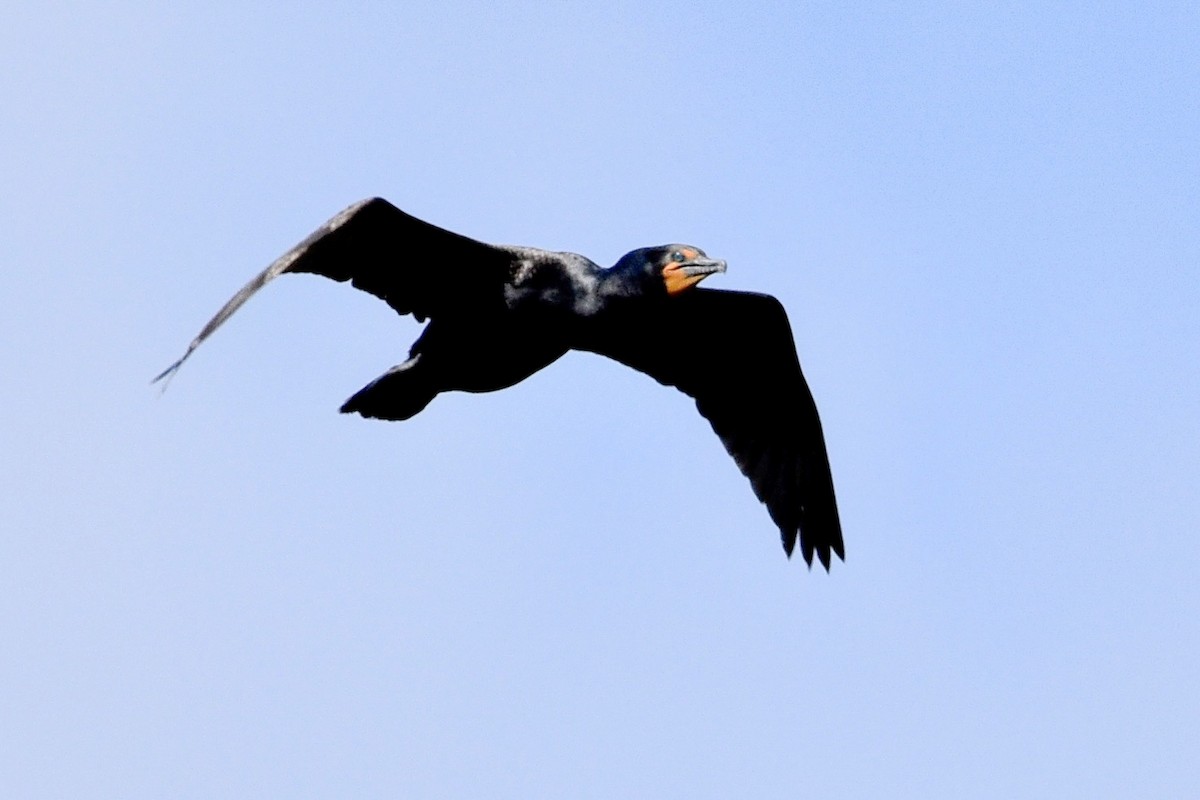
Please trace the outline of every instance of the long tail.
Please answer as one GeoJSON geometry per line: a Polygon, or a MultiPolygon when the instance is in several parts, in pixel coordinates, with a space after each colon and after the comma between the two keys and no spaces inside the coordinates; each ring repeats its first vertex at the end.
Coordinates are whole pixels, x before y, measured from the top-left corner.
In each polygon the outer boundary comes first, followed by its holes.
{"type": "Polygon", "coordinates": [[[427,370],[420,367],[420,354],[394,367],[349,398],[339,410],[343,413],[358,413],[364,417],[391,420],[403,420],[411,418],[425,408],[439,392],[427,370]]]}

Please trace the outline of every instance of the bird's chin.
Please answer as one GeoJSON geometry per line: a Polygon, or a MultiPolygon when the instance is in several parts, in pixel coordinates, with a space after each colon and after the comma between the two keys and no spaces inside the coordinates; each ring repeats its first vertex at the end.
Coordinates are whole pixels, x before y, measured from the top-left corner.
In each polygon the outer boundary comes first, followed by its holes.
{"type": "Polygon", "coordinates": [[[675,295],[693,287],[712,274],[725,271],[727,265],[724,261],[712,259],[668,265],[661,274],[668,294],[675,295]]]}
{"type": "Polygon", "coordinates": [[[664,273],[664,281],[668,295],[677,295],[693,287],[702,281],[708,275],[700,275],[690,276],[677,273],[673,274],[664,273]]]}

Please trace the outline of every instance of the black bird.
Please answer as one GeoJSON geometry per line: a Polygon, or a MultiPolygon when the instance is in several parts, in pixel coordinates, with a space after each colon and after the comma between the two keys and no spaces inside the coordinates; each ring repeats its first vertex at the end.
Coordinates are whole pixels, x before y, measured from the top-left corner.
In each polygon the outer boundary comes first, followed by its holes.
{"type": "Polygon", "coordinates": [[[832,552],[844,559],[843,541],[826,448],[817,409],[801,371],[786,313],[776,298],[761,294],[692,288],[711,273],[724,272],[727,265],[692,246],[677,244],[633,250],[607,270],[578,254],[482,243],[418,220],[378,197],[349,206],[260,273],[225,304],[190,344],[183,356],[153,380],[169,378],[204,340],[265,284],[283,273],[311,273],[351,284],[380,298],[399,313],[430,320],[405,360],[349,398],[340,411],[378,419],[403,420],[418,414],[438,393],[451,390],[486,392],[511,387],[573,349],[599,353],[642,372],[693,397],[781,531],[783,547],[790,558],[799,535],[801,551],[810,568],[814,552],[828,571],[832,552]]]}

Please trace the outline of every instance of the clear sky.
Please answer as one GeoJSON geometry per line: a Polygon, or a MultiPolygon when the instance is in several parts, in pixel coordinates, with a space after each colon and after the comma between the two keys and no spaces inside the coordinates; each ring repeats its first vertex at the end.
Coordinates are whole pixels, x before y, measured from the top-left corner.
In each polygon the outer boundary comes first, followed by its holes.
{"type": "Polygon", "coordinates": [[[1200,797],[1200,364],[1200,14],[1194,3],[441,3],[17,4],[0,27],[0,486],[0,796],[15,798],[1200,797]],[[784,302],[824,421],[846,534],[847,560],[828,575],[785,559],[766,513],[688,399],[610,361],[577,353],[502,394],[442,396],[414,421],[389,425],[336,414],[340,401],[404,356],[420,328],[369,296],[315,277],[285,278],[254,299],[191,360],[164,396],[147,385],[241,283],[344,205],[378,193],[421,218],[480,239],[578,251],[606,265],[636,246],[686,240],[731,265],[706,285],[772,292],[784,302]]]}

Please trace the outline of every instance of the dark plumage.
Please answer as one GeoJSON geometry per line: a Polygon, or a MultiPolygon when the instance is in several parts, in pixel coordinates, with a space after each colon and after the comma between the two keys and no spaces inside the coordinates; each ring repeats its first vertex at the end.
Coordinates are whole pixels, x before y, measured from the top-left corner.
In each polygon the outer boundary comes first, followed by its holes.
{"type": "Polygon", "coordinates": [[[267,282],[286,272],[307,272],[347,282],[384,300],[397,312],[431,320],[410,350],[410,357],[349,398],[340,410],[386,420],[410,419],[443,390],[494,391],[519,382],[574,348],[613,358],[693,397],[781,531],[783,546],[790,557],[798,536],[803,557],[811,567],[813,553],[828,570],[833,552],[844,559],[842,536],[823,433],[815,404],[801,371],[786,313],[775,297],[759,294],[693,288],[705,276],[725,270],[725,262],[708,258],[699,248],[678,244],[634,250],[606,270],[577,254],[481,243],[418,220],[380,198],[357,203],[333,218],[249,282],[205,326],[180,358],[154,380],[169,378],[207,337],[267,282]]]}

